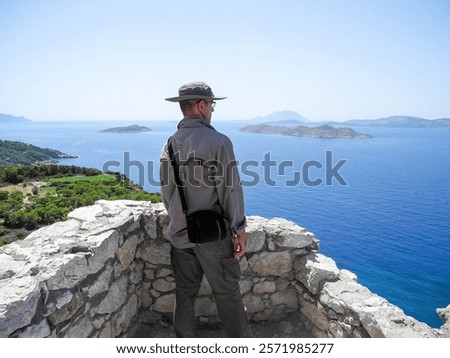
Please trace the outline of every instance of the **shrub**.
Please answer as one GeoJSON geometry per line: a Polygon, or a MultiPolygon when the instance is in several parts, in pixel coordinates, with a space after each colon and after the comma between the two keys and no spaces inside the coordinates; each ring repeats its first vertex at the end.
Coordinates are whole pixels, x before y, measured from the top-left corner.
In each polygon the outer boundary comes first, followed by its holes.
{"type": "Polygon", "coordinates": [[[23,239],[26,235],[23,231],[19,231],[16,233],[16,237],[19,239],[23,239]]]}

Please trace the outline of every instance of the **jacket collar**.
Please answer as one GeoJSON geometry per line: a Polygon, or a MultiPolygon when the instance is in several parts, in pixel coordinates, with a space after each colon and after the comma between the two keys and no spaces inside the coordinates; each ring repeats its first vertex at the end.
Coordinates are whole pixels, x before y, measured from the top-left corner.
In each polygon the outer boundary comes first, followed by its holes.
{"type": "Polygon", "coordinates": [[[204,126],[209,128],[215,130],[215,128],[209,124],[204,121],[201,117],[197,116],[185,116],[179,123],[177,127],[178,129],[183,128],[191,128],[202,127],[204,126]]]}

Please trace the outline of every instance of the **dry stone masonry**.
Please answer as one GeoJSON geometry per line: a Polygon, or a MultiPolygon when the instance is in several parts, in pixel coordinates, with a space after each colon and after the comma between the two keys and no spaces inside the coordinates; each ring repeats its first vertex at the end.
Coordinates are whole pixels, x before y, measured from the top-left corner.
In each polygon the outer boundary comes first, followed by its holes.
{"type": "MultiPolygon", "coordinates": [[[[0,337],[132,337],[143,323],[169,321],[173,310],[175,284],[170,264],[170,246],[167,235],[167,214],[162,204],[123,201],[98,201],[95,205],[74,210],[67,220],[35,231],[25,239],[0,248],[0,337]]],[[[439,329],[434,329],[404,314],[402,310],[360,285],[353,273],[338,268],[333,260],[319,253],[319,243],[312,233],[284,219],[274,218],[248,217],[248,252],[240,261],[242,273],[241,288],[250,319],[254,321],[280,321],[293,314],[297,317],[299,326],[303,326],[315,337],[450,337],[450,306],[437,312],[445,324],[439,329]]],[[[196,305],[196,314],[201,322],[218,322],[217,311],[208,282],[204,279],[196,305]]]]}

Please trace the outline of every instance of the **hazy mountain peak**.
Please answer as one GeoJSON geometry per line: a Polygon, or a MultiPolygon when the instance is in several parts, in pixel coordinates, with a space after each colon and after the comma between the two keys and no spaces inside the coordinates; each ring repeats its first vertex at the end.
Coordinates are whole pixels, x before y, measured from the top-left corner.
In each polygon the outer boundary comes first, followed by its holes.
{"type": "Polygon", "coordinates": [[[259,116],[253,119],[262,122],[284,122],[288,121],[293,122],[299,122],[304,123],[311,122],[307,118],[298,113],[293,111],[289,111],[285,110],[286,111],[280,111],[274,112],[265,116],[259,116]]]}

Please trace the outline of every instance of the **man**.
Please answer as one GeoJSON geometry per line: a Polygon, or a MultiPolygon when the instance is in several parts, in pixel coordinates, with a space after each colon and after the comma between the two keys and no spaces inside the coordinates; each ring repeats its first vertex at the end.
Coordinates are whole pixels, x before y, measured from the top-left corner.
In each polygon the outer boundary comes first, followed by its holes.
{"type": "Polygon", "coordinates": [[[231,142],[228,137],[216,131],[210,124],[216,101],[227,97],[216,97],[209,86],[203,82],[193,82],[181,86],[177,97],[165,98],[169,101],[178,102],[184,117],[178,126],[178,130],[170,139],[177,165],[179,166],[179,175],[189,214],[201,210],[211,210],[223,215],[228,226],[226,238],[201,244],[189,242],[186,220],[179,192],[175,180],[167,143],[162,150],[160,172],[162,197],[169,216],[169,233],[172,245],[171,258],[176,284],[176,301],[174,315],[174,327],[177,337],[198,337],[194,306],[204,273],[210,284],[224,329],[229,337],[252,337],[239,286],[240,270],[238,260],[246,251],[245,227],[246,223],[242,189],[231,142]]]}

